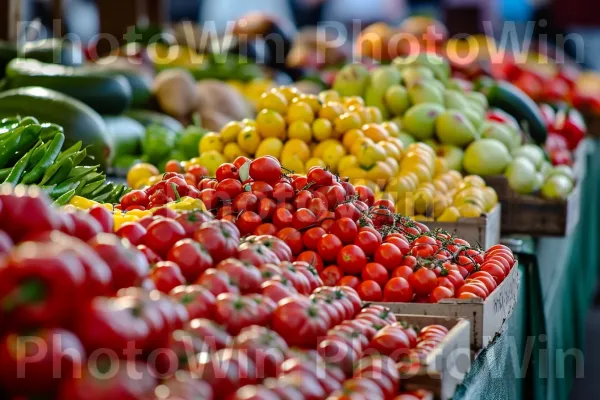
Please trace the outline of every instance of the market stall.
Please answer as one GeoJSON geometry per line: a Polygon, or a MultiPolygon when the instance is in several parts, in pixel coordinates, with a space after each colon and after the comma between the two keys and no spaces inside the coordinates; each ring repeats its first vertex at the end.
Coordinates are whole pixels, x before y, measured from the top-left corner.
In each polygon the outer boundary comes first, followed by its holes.
{"type": "MultiPolygon", "coordinates": [[[[581,92],[580,75],[556,68],[546,77],[507,62],[486,73],[486,56],[469,65],[456,65],[447,49],[461,45],[446,36],[435,43],[435,53],[407,54],[408,49],[386,47],[397,35],[445,27],[438,21],[416,16],[395,27],[380,23],[366,28],[354,43],[364,59],[344,66],[344,52],[319,43],[312,31],[296,32],[279,19],[254,13],[235,22],[230,46],[220,49],[195,42],[201,26],[144,27],[143,32],[160,39],[125,42],[104,59],[95,42],[84,48],[59,38],[22,43],[0,42],[0,339],[0,397],[68,399],[336,399],[429,400],[496,398],[525,399],[566,399],[583,361],[586,314],[597,288],[600,259],[600,145],[582,116],[593,120],[600,94],[581,92]],[[562,85],[562,93],[533,92],[526,79],[562,85]],[[40,357],[17,350],[30,339],[53,349],[40,357]],[[62,365],[65,376],[54,377],[52,362],[70,350],[81,356],[62,365]],[[274,33],[282,38],[285,60],[277,62],[276,46],[263,40],[274,33]],[[110,354],[92,366],[92,355],[104,351],[110,354]],[[114,367],[119,373],[99,379],[98,374],[114,367]],[[168,34],[184,40],[175,44],[162,39],[168,34]],[[97,368],[78,375],[73,372],[82,367],[97,368]],[[127,373],[139,366],[141,379],[127,373]]],[[[100,2],[101,26],[121,32],[130,22],[108,21],[112,2],[100,2]]],[[[163,21],[162,2],[152,1],[153,20],[163,21]]],[[[123,17],[138,16],[139,1],[123,17]]]]}

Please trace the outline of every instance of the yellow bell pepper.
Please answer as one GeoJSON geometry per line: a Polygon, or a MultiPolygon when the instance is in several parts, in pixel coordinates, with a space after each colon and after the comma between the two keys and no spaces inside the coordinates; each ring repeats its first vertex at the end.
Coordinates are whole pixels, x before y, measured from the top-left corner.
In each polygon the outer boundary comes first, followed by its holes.
{"type": "Polygon", "coordinates": [[[198,199],[186,196],[182,197],[180,201],[167,203],[166,206],[168,208],[175,211],[193,211],[195,210],[206,211],[206,208],[202,201],[198,199]]]}
{"type": "Polygon", "coordinates": [[[77,196],[73,196],[69,202],[69,204],[74,206],[79,209],[84,210],[90,209],[91,208],[96,205],[100,205],[101,204],[97,202],[80,196],[75,195],[77,196]]]}

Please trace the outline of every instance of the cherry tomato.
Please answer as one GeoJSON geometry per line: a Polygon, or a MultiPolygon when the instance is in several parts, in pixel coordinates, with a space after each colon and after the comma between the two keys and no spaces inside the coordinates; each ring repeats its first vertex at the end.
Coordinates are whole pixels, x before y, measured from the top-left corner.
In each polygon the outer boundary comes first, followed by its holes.
{"type": "Polygon", "coordinates": [[[335,286],[338,281],[343,277],[343,272],[338,266],[334,265],[330,265],[322,270],[319,275],[323,281],[324,284],[328,286],[335,286]]]}
{"type": "Polygon", "coordinates": [[[272,221],[275,226],[279,229],[281,229],[292,226],[293,218],[293,213],[288,210],[284,208],[277,208],[274,213],[272,221]]]}
{"type": "Polygon", "coordinates": [[[329,170],[318,167],[313,167],[308,171],[307,175],[307,179],[309,182],[313,182],[317,185],[322,186],[327,186],[333,184],[334,178],[333,174],[329,170]]]}
{"type": "Polygon", "coordinates": [[[356,185],[355,188],[356,192],[358,195],[359,200],[365,202],[368,206],[372,206],[374,203],[374,197],[375,197],[373,192],[369,187],[362,185],[356,185]]]}
{"type": "Polygon", "coordinates": [[[271,220],[273,217],[276,210],[276,204],[274,200],[269,198],[264,198],[259,201],[258,205],[258,209],[257,214],[264,220],[271,220]]]}
{"type": "Polygon", "coordinates": [[[317,250],[319,254],[323,260],[328,262],[333,261],[338,257],[338,253],[342,250],[343,245],[340,239],[336,235],[330,234],[326,234],[319,240],[317,246],[317,250]]]}
{"type": "MultiPolygon", "coordinates": [[[[479,298],[484,299],[488,296],[486,292],[482,287],[478,285],[473,282],[469,283],[466,283],[458,290],[457,295],[458,293],[458,298],[465,298],[465,297],[462,296],[466,293],[469,293],[479,298]]],[[[472,298],[468,295],[466,295],[467,297],[466,298],[472,298]]]]}
{"type": "Polygon", "coordinates": [[[404,255],[408,254],[410,250],[410,246],[407,240],[402,237],[396,236],[392,237],[388,236],[384,239],[384,243],[391,243],[395,245],[401,252],[404,255]]]}
{"type": "Polygon", "coordinates": [[[358,221],[361,215],[358,209],[351,203],[345,203],[338,206],[334,211],[336,219],[346,218],[350,218],[354,221],[358,221]]]}
{"type": "Polygon", "coordinates": [[[351,218],[343,217],[344,218],[337,219],[331,228],[330,233],[334,234],[345,244],[350,244],[354,242],[358,233],[358,228],[355,222],[351,218]]]}
{"type": "Polygon", "coordinates": [[[497,284],[500,284],[504,280],[506,276],[504,271],[500,265],[492,262],[484,262],[481,267],[480,271],[488,272],[493,277],[497,284]]]}
{"type": "Polygon", "coordinates": [[[122,238],[129,240],[130,243],[137,246],[138,245],[143,244],[146,233],[146,229],[140,224],[135,222],[127,222],[122,224],[116,232],[116,234],[122,238]]]}
{"type": "Polygon", "coordinates": [[[219,166],[216,170],[215,176],[218,182],[222,181],[229,178],[239,180],[239,173],[238,169],[234,164],[230,163],[224,163],[219,166]]]}
{"type": "Polygon", "coordinates": [[[405,265],[402,265],[398,267],[392,272],[392,277],[401,277],[407,279],[413,274],[413,268],[410,267],[405,265]]]}
{"type": "Polygon", "coordinates": [[[367,263],[364,267],[361,272],[361,277],[363,281],[372,280],[378,283],[381,287],[385,286],[389,279],[388,272],[385,267],[378,263],[373,262],[371,263],[367,263]]]}
{"type": "Polygon", "coordinates": [[[409,282],[417,295],[424,296],[429,295],[437,285],[437,277],[435,273],[431,270],[427,268],[423,267],[413,273],[408,279],[409,282]]]}
{"type": "Polygon", "coordinates": [[[365,281],[360,284],[357,290],[360,297],[363,301],[381,301],[383,297],[382,289],[376,281],[368,280],[370,281],[365,281]]]}
{"type": "Polygon", "coordinates": [[[390,302],[409,302],[413,299],[414,292],[406,278],[400,277],[394,277],[388,281],[384,288],[383,301],[390,302]]]}
{"type": "Polygon", "coordinates": [[[256,159],[250,162],[249,176],[256,181],[263,181],[268,183],[275,182],[281,177],[281,166],[278,160],[273,157],[269,156],[264,156],[256,159]]]}
{"type": "Polygon", "coordinates": [[[317,219],[315,215],[308,208],[302,208],[295,211],[292,218],[292,226],[299,230],[304,229],[316,223],[317,219]]]}
{"type": "Polygon", "coordinates": [[[337,255],[337,265],[347,274],[359,274],[362,270],[366,264],[366,258],[365,254],[359,246],[353,245],[347,245],[342,248],[337,255]]]}
{"type": "Polygon", "coordinates": [[[342,286],[347,286],[357,290],[361,282],[360,279],[354,276],[350,275],[341,278],[337,283],[337,285],[342,286]]]}
{"type": "Polygon", "coordinates": [[[324,236],[326,232],[323,228],[319,227],[313,227],[304,232],[303,236],[303,240],[304,246],[308,249],[313,250],[317,250],[318,242],[320,238],[324,236]]]}
{"type": "Polygon", "coordinates": [[[236,212],[247,211],[251,211],[255,212],[258,208],[259,202],[258,197],[254,194],[250,192],[243,192],[236,196],[232,203],[233,208],[236,212]]]}
{"type": "Polygon", "coordinates": [[[393,212],[395,212],[395,206],[393,202],[391,200],[387,199],[379,199],[373,203],[373,207],[378,208],[385,208],[393,212]]]}
{"type": "Polygon", "coordinates": [[[402,263],[402,253],[395,244],[389,243],[382,243],[375,252],[374,260],[379,263],[383,265],[388,271],[392,271],[402,263]]]}
{"type": "Polygon", "coordinates": [[[277,227],[271,223],[263,223],[256,228],[253,233],[255,235],[276,235],[278,231],[277,227]]]}
{"type": "Polygon", "coordinates": [[[367,256],[370,256],[374,254],[380,244],[380,242],[377,237],[374,233],[367,230],[359,231],[354,241],[354,244],[360,247],[364,251],[367,256]]]}
{"type": "Polygon", "coordinates": [[[337,206],[345,201],[346,197],[346,192],[342,186],[335,185],[330,187],[326,194],[328,205],[330,209],[334,209],[337,206]]]}
{"type": "Polygon", "coordinates": [[[289,247],[294,255],[298,255],[303,251],[304,247],[302,240],[302,234],[296,229],[292,227],[287,227],[282,229],[278,232],[277,237],[285,242],[289,247]]]}
{"type": "Polygon", "coordinates": [[[304,251],[297,256],[296,261],[303,261],[314,267],[318,272],[322,271],[324,267],[324,263],[319,254],[314,251],[304,251]]]}

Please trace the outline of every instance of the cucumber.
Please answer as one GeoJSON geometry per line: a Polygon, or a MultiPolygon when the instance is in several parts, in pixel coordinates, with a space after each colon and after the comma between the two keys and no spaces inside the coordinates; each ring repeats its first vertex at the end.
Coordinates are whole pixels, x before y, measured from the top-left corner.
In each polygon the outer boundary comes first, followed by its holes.
{"type": "Polygon", "coordinates": [[[144,126],[134,119],[126,116],[105,116],[104,121],[107,127],[107,134],[110,135],[114,146],[114,155],[113,159],[126,155],[133,155],[141,153],[141,142],[145,134],[145,130],[144,126]]]}
{"type": "Polygon", "coordinates": [[[110,137],[106,133],[107,128],[101,117],[93,110],[81,102],[55,91],[38,87],[14,89],[0,93],[0,118],[8,116],[21,115],[31,115],[43,122],[52,122],[63,127],[65,136],[65,149],[81,140],[84,146],[90,146],[87,150],[88,157],[94,159],[89,164],[100,164],[102,169],[106,169],[110,162],[110,157],[113,151],[110,137]]]}
{"type": "Polygon", "coordinates": [[[137,121],[145,127],[153,125],[158,125],[166,129],[175,133],[181,132],[184,128],[183,125],[173,118],[164,114],[156,112],[144,110],[130,110],[125,113],[125,115],[137,121]]]}
{"type": "Polygon", "coordinates": [[[12,43],[7,42],[3,41],[0,41],[0,80],[5,76],[6,67],[10,61],[17,57],[17,51],[16,46],[12,43]]]}
{"type": "Polygon", "coordinates": [[[484,86],[480,90],[486,95],[490,107],[500,108],[510,114],[517,119],[522,126],[526,124],[525,128],[533,140],[542,146],[545,142],[547,137],[547,129],[540,111],[536,103],[526,94],[522,90],[511,84],[505,81],[498,81],[484,86]]]}
{"type": "Polygon", "coordinates": [[[66,67],[42,63],[36,60],[19,58],[11,61],[6,68],[6,76],[8,88],[16,88],[32,86],[40,86],[66,94],[86,104],[101,114],[119,114],[130,107],[132,96],[132,90],[127,79],[120,75],[106,76],[92,75],[83,68],[66,67]]]}
{"type": "Polygon", "coordinates": [[[72,66],[82,65],[86,59],[81,46],[65,40],[59,39],[40,39],[42,40],[33,41],[26,43],[18,52],[19,57],[35,59],[47,63],[58,64],[72,66]]]}

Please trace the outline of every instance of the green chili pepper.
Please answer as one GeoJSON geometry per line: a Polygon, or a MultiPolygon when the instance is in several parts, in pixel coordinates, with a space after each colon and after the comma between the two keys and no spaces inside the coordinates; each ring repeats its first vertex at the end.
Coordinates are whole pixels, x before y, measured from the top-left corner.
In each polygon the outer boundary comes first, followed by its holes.
{"type": "Polygon", "coordinates": [[[102,180],[98,180],[93,182],[88,182],[85,186],[81,192],[81,196],[88,198],[91,196],[94,191],[104,184],[105,180],[103,178],[102,180]]]}
{"type": "Polygon", "coordinates": [[[51,177],[47,182],[49,184],[58,184],[64,181],[68,176],[73,167],[73,164],[71,158],[67,158],[59,164],[59,166],[55,173],[51,177]]]}
{"type": "Polygon", "coordinates": [[[43,123],[42,125],[41,123],[42,129],[40,136],[43,141],[51,141],[58,132],[65,134],[63,128],[59,125],[52,123],[43,123]]]}
{"type": "Polygon", "coordinates": [[[85,148],[81,150],[74,154],[73,161],[73,165],[76,166],[80,164],[87,156],[87,149],[85,148]]]}
{"type": "Polygon", "coordinates": [[[14,166],[11,171],[9,175],[3,183],[9,183],[16,186],[19,182],[22,176],[31,156],[33,152],[37,149],[37,145],[24,155],[14,166]]]}
{"type": "Polygon", "coordinates": [[[104,185],[98,188],[91,194],[90,198],[94,200],[99,196],[109,193],[114,189],[114,185],[109,182],[104,185]]]}
{"type": "Polygon", "coordinates": [[[0,169],[0,181],[4,181],[9,175],[12,170],[13,169],[9,167],[9,168],[0,169]]]}
{"type": "Polygon", "coordinates": [[[62,206],[67,204],[76,193],[76,189],[72,189],[62,195],[55,200],[54,203],[57,206],[62,206]]]}
{"type": "Polygon", "coordinates": [[[65,136],[61,133],[57,133],[53,139],[47,151],[39,162],[33,167],[31,171],[26,174],[23,178],[23,184],[30,184],[38,182],[44,175],[47,170],[53,165],[61,149],[64,142],[65,136]]]}
{"type": "Polygon", "coordinates": [[[59,154],[56,161],[62,161],[63,159],[68,157],[76,153],[81,149],[82,143],[83,142],[79,141],[73,145],[59,154]]]}
{"type": "Polygon", "coordinates": [[[23,126],[34,125],[39,125],[39,122],[35,117],[29,116],[24,118],[19,122],[19,126],[23,126]]]}
{"type": "Polygon", "coordinates": [[[53,199],[56,199],[63,195],[67,192],[71,190],[76,190],[80,183],[80,181],[76,181],[70,182],[65,181],[55,186],[50,193],[50,197],[53,199]]]}
{"type": "Polygon", "coordinates": [[[26,168],[25,173],[29,172],[43,157],[49,146],[51,142],[45,142],[34,151],[30,159],[26,168]]]}
{"type": "Polygon", "coordinates": [[[0,168],[5,167],[18,152],[26,153],[37,140],[38,140],[41,128],[39,125],[29,125],[25,127],[20,127],[15,130],[14,133],[10,133],[11,137],[2,142],[2,146],[0,146],[0,168]]]}
{"type": "Polygon", "coordinates": [[[77,166],[73,168],[70,172],[68,176],[70,178],[75,178],[85,176],[90,173],[94,171],[98,168],[98,165],[94,166],[77,166]]]}

